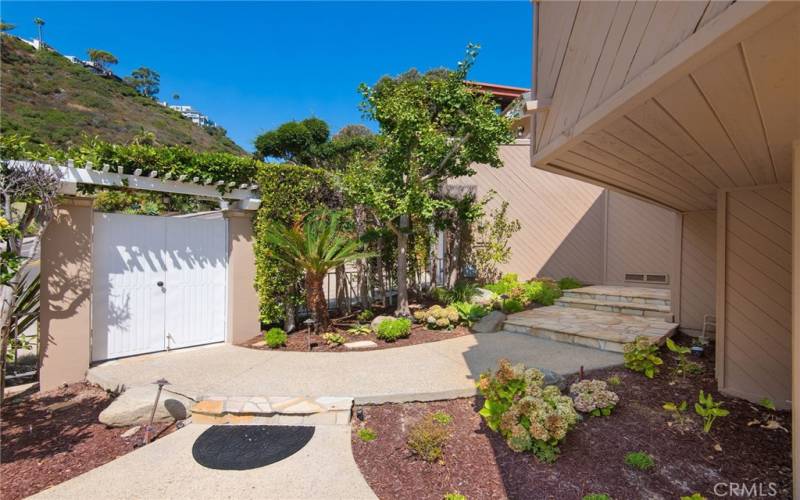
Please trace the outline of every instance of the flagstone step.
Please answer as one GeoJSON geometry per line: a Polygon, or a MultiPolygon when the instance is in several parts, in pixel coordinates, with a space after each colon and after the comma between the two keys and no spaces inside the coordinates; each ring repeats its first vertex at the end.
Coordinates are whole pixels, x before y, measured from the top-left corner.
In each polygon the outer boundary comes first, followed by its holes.
{"type": "Polygon", "coordinates": [[[595,285],[575,289],[565,290],[563,295],[567,298],[619,303],[630,303],[645,304],[665,306],[671,306],[671,293],[669,289],[595,285]]]}
{"type": "Polygon", "coordinates": [[[644,336],[654,343],[661,343],[675,332],[678,324],[667,322],[660,318],[654,318],[560,306],[548,306],[510,315],[504,324],[504,331],[521,333],[559,342],[580,345],[613,352],[622,352],[625,344],[634,341],[637,337],[644,336]]]}
{"type": "Polygon", "coordinates": [[[615,302],[600,300],[564,296],[556,300],[556,305],[563,307],[568,307],[605,312],[612,312],[635,316],[641,316],[649,318],[658,318],[671,321],[673,316],[670,306],[654,304],[630,302],[615,302]]]}
{"type": "Polygon", "coordinates": [[[297,397],[275,396],[268,397],[260,396],[202,396],[192,407],[192,422],[204,424],[276,425],[349,425],[354,398],[342,397],[297,397]]]}

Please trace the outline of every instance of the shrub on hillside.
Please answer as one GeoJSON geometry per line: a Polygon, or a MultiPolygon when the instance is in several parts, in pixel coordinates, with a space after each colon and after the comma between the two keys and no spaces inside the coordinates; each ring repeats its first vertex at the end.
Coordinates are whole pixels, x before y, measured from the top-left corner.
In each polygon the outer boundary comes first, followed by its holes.
{"type": "Polygon", "coordinates": [[[405,338],[410,335],[411,327],[411,321],[406,318],[397,318],[395,319],[388,319],[381,322],[376,329],[376,337],[387,342],[393,342],[401,338],[405,338]]]}

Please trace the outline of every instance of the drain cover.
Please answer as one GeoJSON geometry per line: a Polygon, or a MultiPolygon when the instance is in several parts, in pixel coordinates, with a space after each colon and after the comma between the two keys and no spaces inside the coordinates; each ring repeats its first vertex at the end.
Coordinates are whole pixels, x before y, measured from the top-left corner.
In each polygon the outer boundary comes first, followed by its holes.
{"type": "Polygon", "coordinates": [[[229,425],[211,426],[197,438],[192,449],[193,458],[200,464],[211,469],[228,470],[246,470],[265,466],[282,460],[292,455],[304,447],[314,435],[314,427],[308,426],[229,425]]]}

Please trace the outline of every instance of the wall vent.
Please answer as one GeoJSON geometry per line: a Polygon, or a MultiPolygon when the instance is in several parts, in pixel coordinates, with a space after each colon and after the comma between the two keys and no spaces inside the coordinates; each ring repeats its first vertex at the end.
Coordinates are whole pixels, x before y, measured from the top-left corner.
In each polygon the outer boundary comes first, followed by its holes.
{"type": "Polygon", "coordinates": [[[654,284],[660,284],[664,285],[669,283],[669,278],[667,274],[656,274],[634,273],[626,273],[624,280],[627,282],[639,283],[654,284]]]}

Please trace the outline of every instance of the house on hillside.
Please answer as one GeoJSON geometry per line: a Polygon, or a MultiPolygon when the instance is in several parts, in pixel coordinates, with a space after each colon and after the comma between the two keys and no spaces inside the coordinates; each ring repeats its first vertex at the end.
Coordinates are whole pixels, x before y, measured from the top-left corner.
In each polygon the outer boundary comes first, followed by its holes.
{"type": "Polygon", "coordinates": [[[197,125],[203,127],[212,127],[216,125],[208,116],[196,110],[188,105],[167,105],[171,109],[180,112],[182,116],[187,118],[197,125]]]}
{"type": "MultiPolygon", "coordinates": [[[[527,104],[531,131],[527,179],[553,174],[585,181],[617,193],[624,193],[674,215],[674,264],[671,279],[675,317],[682,324],[698,317],[697,304],[714,304],[716,319],[716,377],[720,391],[756,402],[767,396],[784,409],[800,398],[800,344],[797,339],[800,316],[800,296],[792,292],[800,283],[800,273],[791,273],[800,260],[800,218],[792,216],[800,198],[800,4],[793,2],[544,2],[537,3],[534,15],[533,97],[527,104]]],[[[800,412],[794,412],[794,426],[800,425],[800,412]]],[[[800,479],[795,465],[795,484],[800,479]]]]}

